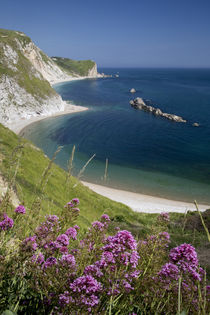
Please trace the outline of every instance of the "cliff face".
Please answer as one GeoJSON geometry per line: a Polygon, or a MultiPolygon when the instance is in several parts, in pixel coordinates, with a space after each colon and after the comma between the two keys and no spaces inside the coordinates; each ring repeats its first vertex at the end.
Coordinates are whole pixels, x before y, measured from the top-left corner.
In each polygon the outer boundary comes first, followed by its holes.
{"type": "Polygon", "coordinates": [[[58,111],[64,110],[65,104],[62,99],[49,84],[48,80],[65,80],[72,78],[65,73],[31,41],[32,40],[23,33],[14,31],[9,31],[0,29],[0,122],[7,125],[13,121],[23,118],[30,118],[31,116],[35,116],[47,114],[52,114],[58,111]]]}
{"type": "Polygon", "coordinates": [[[51,83],[58,80],[66,80],[71,79],[71,77],[57,66],[55,62],[45,54],[32,42],[30,42],[25,48],[24,46],[23,52],[24,56],[31,62],[35,69],[41,73],[44,79],[45,79],[51,83]]]}
{"type": "MultiPolygon", "coordinates": [[[[70,80],[75,76],[79,77],[85,75],[91,77],[97,77],[97,67],[95,63],[91,61],[77,61],[71,60],[74,66],[73,70],[69,68],[62,67],[44,53],[22,32],[12,31],[0,29],[0,123],[9,126],[13,121],[34,116],[45,115],[49,115],[64,110],[66,104],[50,85],[57,82],[70,80]]],[[[66,59],[57,57],[61,60],[66,59]]]]}

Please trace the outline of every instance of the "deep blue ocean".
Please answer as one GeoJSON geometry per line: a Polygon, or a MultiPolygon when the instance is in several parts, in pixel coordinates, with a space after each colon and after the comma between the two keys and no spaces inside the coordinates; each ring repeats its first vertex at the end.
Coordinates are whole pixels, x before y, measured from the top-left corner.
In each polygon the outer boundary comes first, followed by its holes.
{"type": "Polygon", "coordinates": [[[75,176],[92,155],[97,154],[83,173],[82,179],[87,181],[136,192],[180,200],[191,201],[195,199],[199,202],[210,203],[210,69],[105,69],[98,70],[113,75],[118,73],[119,77],[73,81],[55,85],[54,87],[64,100],[69,100],[73,104],[89,107],[88,111],[53,118],[49,118],[33,124],[24,129],[23,133],[25,137],[31,140],[47,154],[50,158],[58,146],[64,146],[55,161],[65,169],[74,144],[76,148],[73,172],[75,176]],[[137,96],[152,102],[153,106],[159,107],[162,111],[179,115],[186,119],[188,123],[175,123],[163,118],[135,109],[130,106],[129,101],[137,96]],[[107,181],[103,179],[106,157],[109,161],[107,181]],[[133,87],[137,91],[134,95],[128,91],[133,87]],[[197,127],[191,126],[195,121],[201,125],[197,127]]]}

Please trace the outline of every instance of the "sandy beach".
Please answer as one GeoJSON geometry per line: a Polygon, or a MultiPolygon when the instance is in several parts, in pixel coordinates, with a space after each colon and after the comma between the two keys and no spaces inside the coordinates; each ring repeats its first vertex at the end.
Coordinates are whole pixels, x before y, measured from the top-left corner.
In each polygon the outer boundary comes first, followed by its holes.
{"type": "MultiPolygon", "coordinates": [[[[137,212],[153,213],[168,212],[176,212],[183,213],[188,210],[195,211],[196,209],[194,204],[185,202],[166,199],[147,195],[140,194],[122,190],[115,189],[107,187],[86,182],[82,182],[83,184],[91,189],[97,193],[115,201],[120,202],[128,206],[132,209],[137,212]]],[[[199,210],[204,211],[210,207],[210,205],[203,205],[199,204],[199,210]]]]}
{"type": "MultiPolygon", "coordinates": [[[[195,211],[196,209],[194,204],[185,202],[166,199],[153,196],[140,194],[127,191],[120,190],[108,187],[94,184],[86,182],[81,182],[86,186],[97,193],[115,201],[120,202],[128,206],[136,212],[159,213],[163,211],[184,213],[188,210],[195,211]]],[[[8,127],[12,130],[17,134],[20,134],[23,129],[27,126],[35,122],[51,117],[55,117],[82,111],[87,110],[88,108],[80,106],[73,105],[66,103],[66,107],[64,111],[60,111],[55,113],[51,115],[47,115],[32,117],[29,119],[22,119],[14,123],[14,122],[8,127]]],[[[86,77],[79,77],[77,78],[73,78],[63,81],[58,81],[50,82],[52,85],[64,82],[86,79],[86,77]]],[[[199,209],[204,212],[210,205],[199,205],[199,209]]]]}
{"type": "MultiPolygon", "coordinates": [[[[78,112],[88,110],[88,108],[87,107],[79,106],[67,103],[68,102],[64,102],[66,103],[65,110],[56,112],[50,115],[45,115],[35,116],[28,119],[23,118],[10,124],[8,122],[7,127],[17,134],[20,134],[23,129],[27,126],[33,123],[47,118],[60,116],[64,115],[78,112]]],[[[61,79],[63,80],[50,81],[51,86],[53,87],[53,85],[61,83],[74,81],[77,80],[82,80],[88,78],[86,77],[69,77],[69,78],[65,80],[61,79]]]]}
{"type": "Polygon", "coordinates": [[[88,110],[88,109],[89,108],[75,105],[72,105],[67,103],[64,111],[60,111],[55,113],[51,115],[45,115],[32,117],[28,119],[22,119],[18,121],[14,122],[10,125],[8,123],[8,128],[9,128],[17,134],[20,134],[23,129],[27,126],[33,123],[47,118],[60,116],[64,115],[78,112],[88,110]]]}

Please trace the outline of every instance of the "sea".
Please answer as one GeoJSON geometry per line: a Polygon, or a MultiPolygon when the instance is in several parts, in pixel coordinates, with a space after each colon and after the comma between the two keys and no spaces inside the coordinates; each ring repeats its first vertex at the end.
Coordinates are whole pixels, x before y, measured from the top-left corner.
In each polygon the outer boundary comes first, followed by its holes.
{"type": "Polygon", "coordinates": [[[74,145],[75,149],[72,174],[85,181],[115,188],[170,199],[192,202],[196,200],[201,203],[210,203],[210,69],[149,69],[107,68],[98,70],[113,76],[104,78],[79,80],[57,84],[53,87],[63,98],[73,104],[88,107],[90,110],[62,116],[48,118],[29,125],[21,133],[44,151],[47,156],[51,157],[58,147],[63,146],[56,159],[56,163],[66,169],[74,145]],[[164,112],[178,115],[186,119],[188,123],[177,123],[131,107],[129,101],[139,96],[164,112]],[[130,88],[135,88],[136,93],[130,93],[130,88]],[[200,127],[192,126],[196,121],[200,127]]]}

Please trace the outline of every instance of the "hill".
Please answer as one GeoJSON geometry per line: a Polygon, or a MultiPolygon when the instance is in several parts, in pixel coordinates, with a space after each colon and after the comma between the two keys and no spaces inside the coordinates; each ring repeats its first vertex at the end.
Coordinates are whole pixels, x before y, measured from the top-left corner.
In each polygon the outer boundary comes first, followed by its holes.
{"type": "Polygon", "coordinates": [[[0,29],[0,113],[0,123],[9,126],[14,121],[41,115],[50,115],[65,109],[66,104],[50,85],[57,82],[70,80],[75,76],[85,75],[92,76],[97,76],[97,67],[95,63],[91,61],[71,61],[72,67],[67,69],[58,65],[34,44],[31,39],[22,32],[0,29]]]}
{"type": "Polygon", "coordinates": [[[95,62],[91,60],[82,60],[78,61],[67,58],[57,57],[52,57],[52,59],[62,70],[66,72],[70,75],[83,76],[97,76],[97,66],[95,62]]]}

